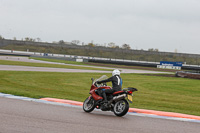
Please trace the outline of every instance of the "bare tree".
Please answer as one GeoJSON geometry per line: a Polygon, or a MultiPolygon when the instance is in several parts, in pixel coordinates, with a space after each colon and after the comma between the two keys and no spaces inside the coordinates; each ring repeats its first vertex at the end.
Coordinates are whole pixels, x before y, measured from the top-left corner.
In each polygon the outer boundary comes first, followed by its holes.
{"type": "Polygon", "coordinates": [[[30,41],[30,38],[29,37],[25,37],[24,40],[26,41],[30,41]]]}
{"type": "Polygon", "coordinates": [[[114,42],[110,42],[109,44],[108,42],[108,47],[113,48],[117,47],[116,46],[114,42]]]}
{"type": "Polygon", "coordinates": [[[131,49],[130,45],[128,44],[123,44],[122,47],[124,49],[131,49]]]}
{"type": "Polygon", "coordinates": [[[25,37],[24,40],[27,41],[35,42],[35,39],[27,37],[25,37]]]}
{"type": "Polygon", "coordinates": [[[159,51],[159,49],[155,48],[157,49],[151,48],[149,48],[148,51],[160,52],[159,51]]]}
{"type": "Polygon", "coordinates": [[[57,43],[59,44],[63,44],[66,43],[62,40],[61,40],[57,43]]]}
{"type": "Polygon", "coordinates": [[[42,40],[38,37],[37,39],[36,37],[37,42],[41,42],[42,40]]]}
{"type": "Polygon", "coordinates": [[[70,43],[77,45],[81,42],[78,40],[72,40],[72,42],[70,43]]]}

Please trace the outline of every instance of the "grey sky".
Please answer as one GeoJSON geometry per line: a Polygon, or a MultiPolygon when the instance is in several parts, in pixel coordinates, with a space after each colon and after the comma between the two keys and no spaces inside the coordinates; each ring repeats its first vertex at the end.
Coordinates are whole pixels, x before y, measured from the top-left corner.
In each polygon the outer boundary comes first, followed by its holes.
{"type": "Polygon", "coordinates": [[[182,53],[193,53],[200,54],[200,0],[0,0],[0,35],[8,39],[13,39],[14,36],[18,39],[27,37],[36,38],[38,37],[45,41],[49,42],[63,40],[69,42],[73,40],[80,40],[81,42],[88,43],[92,41],[95,43],[101,44],[113,42],[117,45],[121,45],[125,43],[130,44],[132,49],[142,49],[146,50],[150,48],[157,48],[162,51],[174,52],[175,49],[182,53]]]}

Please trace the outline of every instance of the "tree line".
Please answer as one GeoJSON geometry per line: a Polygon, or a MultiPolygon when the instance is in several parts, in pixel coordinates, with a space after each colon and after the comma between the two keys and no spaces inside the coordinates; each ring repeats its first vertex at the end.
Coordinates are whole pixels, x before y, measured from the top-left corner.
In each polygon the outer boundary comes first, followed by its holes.
{"type": "MultiPolygon", "coordinates": [[[[117,49],[126,49],[130,50],[131,48],[130,44],[125,43],[120,46],[115,44],[114,42],[106,43],[103,44],[93,43],[93,41],[89,42],[91,43],[86,43],[82,42],[79,40],[72,40],[71,42],[67,42],[63,40],[58,40],[60,41],[54,41],[51,43],[58,44],[74,45],[90,46],[93,47],[107,47],[117,49]]],[[[26,38],[21,38],[21,41],[38,42],[42,42],[42,39],[38,37],[37,38],[25,37],[26,38]]],[[[148,51],[154,51],[159,52],[159,50],[158,49],[150,48],[149,47],[148,51]]],[[[17,40],[17,38],[15,37],[13,37],[13,40],[17,40]]],[[[0,34],[0,39],[5,39],[1,36],[0,34]]],[[[46,43],[48,43],[47,41],[46,43]]],[[[141,50],[143,50],[142,48],[141,50]]]]}

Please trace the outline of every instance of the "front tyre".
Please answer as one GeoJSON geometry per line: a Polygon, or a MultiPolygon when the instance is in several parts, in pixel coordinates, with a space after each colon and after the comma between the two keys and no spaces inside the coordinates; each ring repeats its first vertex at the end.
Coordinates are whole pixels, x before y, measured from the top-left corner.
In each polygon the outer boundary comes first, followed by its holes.
{"type": "Polygon", "coordinates": [[[83,105],[83,109],[85,112],[89,112],[88,113],[93,111],[95,107],[95,102],[93,98],[91,97],[92,98],[88,97],[84,102],[83,105]]]}
{"type": "Polygon", "coordinates": [[[127,100],[123,99],[119,101],[118,101],[115,103],[113,111],[116,116],[123,116],[128,112],[129,108],[129,102],[128,104],[127,100]]]}

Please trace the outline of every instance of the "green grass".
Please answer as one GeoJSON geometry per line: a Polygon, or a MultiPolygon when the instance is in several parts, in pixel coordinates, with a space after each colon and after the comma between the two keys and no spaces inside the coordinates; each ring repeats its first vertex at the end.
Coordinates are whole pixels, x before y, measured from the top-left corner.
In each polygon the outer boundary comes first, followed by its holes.
{"type": "MultiPolygon", "coordinates": [[[[139,91],[134,93],[133,104],[130,104],[130,107],[140,108],[174,112],[196,115],[200,116],[200,91],[199,80],[181,78],[169,77],[150,76],[139,74],[122,74],[123,82],[123,88],[128,87],[136,87],[139,91]]],[[[69,99],[79,101],[84,101],[88,95],[91,83],[90,77],[97,78],[104,74],[92,73],[68,73],[46,72],[28,72],[6,71],[0,71],[0,92],[5,93],[36,98],[49,97],[65,99],[69,99]]],[[[111,76],[111,74],[106,74],[107,76],[111,76]]],[[[107,84],[111,86],[111,83],[107,84]]]]}
{"type": "Polygon", "coordinates": [[[109,69],[105,69],[97,68],[89,67],[75,66],[65,65],[59,64],[55,64],[39,63],[26,62],[18,61],[12,61],[4,60],[0,60],[0,65],[12,65],[23,66],[27,66],[42,67],[46,67],[61,68],[76,69],[80,69],[95,70],[99,70],[110,71],[109,69]]]}

